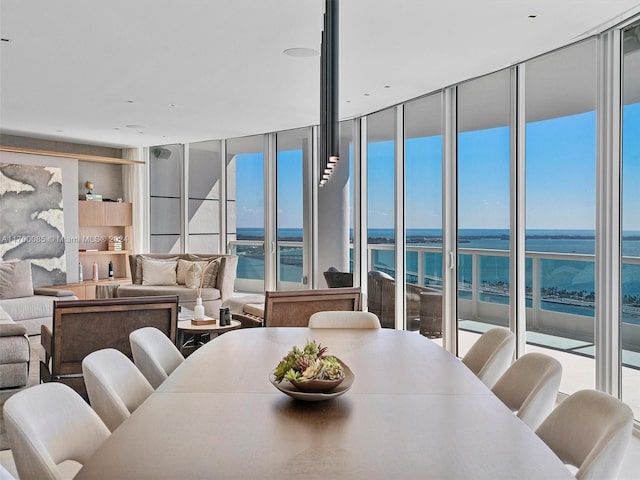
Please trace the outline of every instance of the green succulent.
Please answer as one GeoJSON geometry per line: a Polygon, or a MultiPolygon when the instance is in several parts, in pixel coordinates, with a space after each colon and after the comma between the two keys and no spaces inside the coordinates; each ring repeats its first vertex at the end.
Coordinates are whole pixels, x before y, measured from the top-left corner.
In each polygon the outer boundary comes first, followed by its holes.
{"type": "Polygon", "coordinates": [[[314,340],[308,340],[302,351],[299,347],[294,346],[278,364],[274,372],[274,377],[278,383],[285,379],[292,381],[301,381],[317,379],[324,380],[338,379],[344,377],[344,371],[342,366],[338,360],[332,356],[323,356],[328,348],[322,346],[314,340]]]}

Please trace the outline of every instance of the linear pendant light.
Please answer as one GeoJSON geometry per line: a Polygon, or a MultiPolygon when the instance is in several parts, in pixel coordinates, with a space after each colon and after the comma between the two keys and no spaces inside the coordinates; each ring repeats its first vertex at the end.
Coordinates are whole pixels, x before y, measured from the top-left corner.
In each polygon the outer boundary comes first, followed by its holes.
{"type": "Polygon", "coordinates": [[[320,159],[319,163],[320,173],[320,186],[325,185],[329,180],[332,172],[339,160],[339,94],[338,90],[339,80],[339,61],[338,50],[339,28],[339,17],[338,0],[325,0],[324,28],[322,34],[320,63],[320,134],[319,149],[320,159]]]}

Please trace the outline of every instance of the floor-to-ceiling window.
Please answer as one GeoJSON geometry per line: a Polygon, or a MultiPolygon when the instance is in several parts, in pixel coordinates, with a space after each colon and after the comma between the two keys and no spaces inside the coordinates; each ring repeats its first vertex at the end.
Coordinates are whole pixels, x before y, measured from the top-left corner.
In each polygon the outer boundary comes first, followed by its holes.
{"type": "Polygon", "coordinates": [[[181,210],[183,148],[180,144],[150,147],[149,164],[150,218],[150,252],[155,253],[178,253],[182,251],[181,240],[181,210]]]}
{"type": "Polygon", "coordinates": [[[640,23],[630,27],[623,32],[622,93],[622,191],[622,232],[621,299],[620,334],[622,351],[621,388],[623,401],[627,402],[634,410],[636,417],[640,416],[640,23]]]}
{"type": "Polygon", "coordinates": [[[265,260],[264,237],[264,188],[264,136],[255,136],[227,140],[226,147],[226,188],[227,248],[229,253],[238,255],[239,259],[236,277],[236,289],[240,291],[253,292],[264,292],[265,260]]]}
{"type": "Polygon", "coordinates": [[[187,229],[188,229],[186,250],[193,253],[220,253],[220,188],[221,166],[220,141],[206,141],[190,144],[188,148],[188,212],[187,229]]]}
{"type": "Polygon", "coordinates": [[[442,291],[442,106],[441,94],[435,94],[427,97],[406,103],[404,110],[405,209],[406,267],[405,275],[407,284],[406,299],[406,324],[408,329],[417,330],[424,335],[432,337],[439,337],[442,329],[442,310],[441,295],[414,287],[426,286],[435,290],[442,291]]]}
{"type": "Polygon", "coordinates": [[[464,355],[479,334],[494,326],[508,326],[510,283],[509,275],[510,227],[510,78],[508,70],[500,72],[461,84],[458,88],[457,119],[458,123],[457,140],[458,266],[458,355],[464,355]]]}
{"type": "Polygon", "coordinates": [[[558,357],[563,365],[562,392],[571,393],[582,388],[593,388],[595,384],[594,337],[596,164],[596,41],[592,39],[527,62],[526,67],[526,244],[528,291],[530,303],[527,313],[527,351],[543,351],[558,357]]]}
{"type": "Polygon", "coordinates": [[[304,229],[305,198],[303,193],[305,173],[311,164],[311,140],[309,136],[310,129],[305,128],[276,133],[277,157],[276,191],[277,255],[277,285],[279,290],[300,289],[308,287],[308,273],[305,269],[304,254],[304,236],[309,234],[304,229]]]}
{"type": "Polygon", "coordinates": [[[395,329],[395,294],[392,280],[395,276],[395,137],[396,113],[394,107],[367,116],[367,184],[368,266],[368,309],[378,315],[383,327],[395,329]]]}

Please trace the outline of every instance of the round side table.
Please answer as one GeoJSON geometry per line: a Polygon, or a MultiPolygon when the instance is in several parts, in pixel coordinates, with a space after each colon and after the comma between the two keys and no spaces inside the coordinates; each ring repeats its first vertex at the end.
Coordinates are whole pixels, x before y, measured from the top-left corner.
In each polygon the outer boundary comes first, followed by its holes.
{"type": "Polygon", "coordinates": [[[178,347],[183,354],[187,356],[205,343],[210,340],[211,336],[216,336],[229,331],[241,328],[241,322],[236,320],[231,320],[230,325],[220,326],[218,323],[210,325],[193,325],[190,320],[177,321],[178,339],[178,347]],[[190,335],[189,339],[185,340],[185,335],[190,335]]]}

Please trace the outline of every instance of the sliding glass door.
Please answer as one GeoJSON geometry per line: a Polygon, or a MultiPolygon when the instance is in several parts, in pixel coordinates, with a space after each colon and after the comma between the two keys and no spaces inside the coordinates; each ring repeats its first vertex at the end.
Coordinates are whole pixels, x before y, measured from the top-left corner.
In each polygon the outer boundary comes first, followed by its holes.
{"type": "Polygon", "coordinates": [[[458,327],[458,355],[463,356],[482,333],[495,326],[509,327],[509,298],[511,285],[509,275],[510,233],[510,72],[505,70],[460,85],[457,90],[457,112],[458,126],[457,137],[458,271],[457,293],[458,327]]]}
{"type": "Polygon", "coordinates": [[[228,140],[226,147],[227,154],[226,163],[226,191],[227,245],[228,253],[235,254],[239,257],[236,279],[236,291],[264,293],[265,260],[264,233],[264,200],[264,136],[255,136],[228,140]]]}

